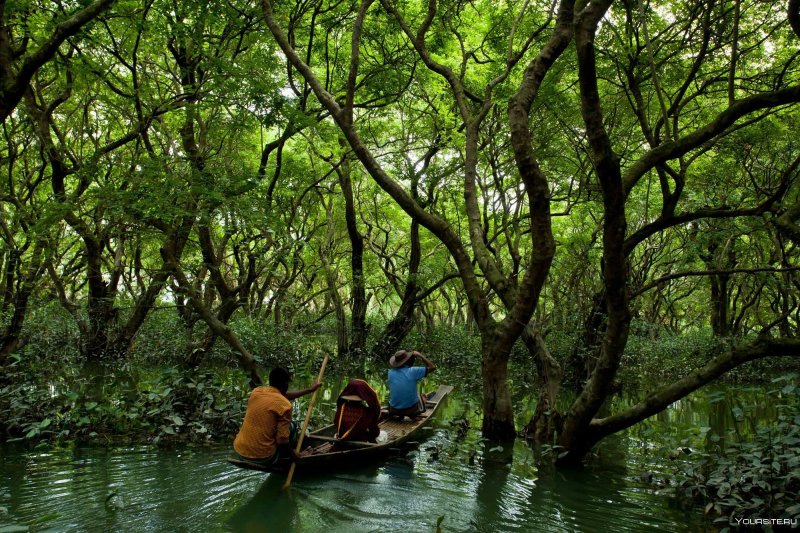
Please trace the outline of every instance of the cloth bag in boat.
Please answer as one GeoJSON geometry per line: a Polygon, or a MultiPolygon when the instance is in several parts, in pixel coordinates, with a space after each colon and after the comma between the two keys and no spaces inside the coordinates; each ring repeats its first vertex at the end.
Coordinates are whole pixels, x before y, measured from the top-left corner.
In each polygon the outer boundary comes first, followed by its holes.
{"type": "Polygon", "coordinates": [[[342,391],[337,399],[337,408],[334,421],[337,433],[337,438],[341,441],[360,441],[375,442],[380,432],[378,425],[381,410],[380,401],[376,392],[366,381],[358,379],[352,379],[342,391]]]}

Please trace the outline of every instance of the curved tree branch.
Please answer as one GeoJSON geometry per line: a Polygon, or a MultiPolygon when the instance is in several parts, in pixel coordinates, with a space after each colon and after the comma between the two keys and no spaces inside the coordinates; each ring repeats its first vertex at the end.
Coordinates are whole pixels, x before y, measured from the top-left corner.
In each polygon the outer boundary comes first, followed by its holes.
{"type": "Polygon", "coordinates": [[[700,146],[704,143],[723,133],[739,119],[753,112],[792,103],[800,102],[800,85],[796,85],[780,90],[754,95],[737,101],[725,109],[712,121],[675,141],[667,142],[650,150],[630,167],[624,174],[624,189],[626,196],[646,172],[668,160],[677,158],[700,146]]]}
{"type": "Polygon", "coordinates": [[[777,268],[767,267],[762,268],[719,270],[691,271],[679,272],[663,276],[646,285],[635,291],[631,292],[631,298],[637,297],[650,290],[670,280],[688,277],[729,275],[731,274],[769,272],[773,273],[797,271],[800,267],[777,268]]]}
{"type": "Polygon", "coordinates": [[[635,424],[665,409],[671,404],[717,378],[730,370],[747,362],[770,356],[783,356],[800,357],[800,339],[792,338],[757,338],[759,339],[732,347],[718,356],[706,365],[683,378],[652,393],[644,400],[624,412],[601,419],[596,419],[591,422],[590,428],[598,439],[622,430],[635,424]]]}
{"type": "Polygon", "coordinates": [[[788,20],[792,29],[797,37],[800,38],[800,0],[789,0],[788,5],[788,20]]]}
{"type": "Polygon", "coordinates": [[[250,387],[256,387],[262,383],[254,358],[227,324],[219,320],[203,302],[203,298],[188,279],[180,266],[176,257],[167,248],[162,248],[161,253],[164,263],[172,270],[180,290],[186,293],[192,306],[213,333],[222,338],[233,348],[243,369],[247,371],[250,377],[250,387]]]}
{"type": "Polygon", "coordinates": [[[398,182],[391,178],[365,144],[356,130],[348,120],[345,112],[336,102],[333,96],[325,89],[311,69],[299,56],[274,18],[270,0],[262,0],[265,22],[291,65],[300,73],[311,88],[317,98],[329,112],[343,133],[354,152],[370,175],[381,188],[390,195],[405,212],[437,236],[448,249],[453,257],[459,271],[467,292],[473,295],[470,299],[476,321],[480,327],[486,327],[491,320],[488,304],[483,297],[475,297],[483,292],[476,275],[470,257],[461,240],[445,220],[427,211],[415,201],[411,197],[398,182]]]}
{"type": "MultiPolygon", "coordinates": [[[[626,239],[624,246],[626,255],[630,255],[637,245],[649,237],[667,228],[703,218],[729,218],[761,215],[774,207],[783,197],[796,177],[800,166],[800,156],[798,156],[782,171],[780,184],[773,193],[761,203],[751,208],[733,208],[723,207],[707,208],[675,216],[672,213],[678,198],[676,197],[671,209],[665,211],[656,219],[640,228],[626,239]]],[[[791,228],[786,226],[795,215],[791,214],[792,209],[790,209],[776,220],[778,227],[790,232],[791,228]]],[[[800,234],[800,227],[796,233],[800,234]]]]}
{"type": "Polygon", "coordinates": [[[0,18],[0,62],[0,120],[4,120],[16,107],[37,70],[53,57],[62,43],[79,32],[82,27],[93,20],[102,12],[111,6],[115,0],[97,0],[91,4],[57,25],[52,35],[34,52],[28,56],[18,65],[13,64],[11,48],[11,39],[5,27],[5,21],[0,18]]]}

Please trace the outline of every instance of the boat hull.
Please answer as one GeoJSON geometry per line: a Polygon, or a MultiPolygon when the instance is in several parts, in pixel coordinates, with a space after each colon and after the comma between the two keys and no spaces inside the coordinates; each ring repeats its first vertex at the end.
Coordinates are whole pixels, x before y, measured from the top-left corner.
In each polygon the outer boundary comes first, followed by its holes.
{"type": "MultiPolygon", "coordinates": [[[[296,469],[300,471],[323,471],[357,463],[361,464],[384,457],[392,452],[399,446],[411,440],[424,427],[428,425],[444,399],[449,395],[454,387],[442,384],[431,396],[430,401],[426,402],[426,410],[415,418],[391,416],[384,409],[379,422],[380,429],[388,435],[385,443],[374,443],[353,441],[341,442],[334,438],[335,428],[332,424],[307,435],[303,442],[304,448],[309,447],[311,451],[296,461],[296,469]]],[[[269,472],[283,472],[289,469],[291,462],[287,460],[280,460],[272,465],[263,465],[230,457],[227,462],[241,468],[269,472]]]]}

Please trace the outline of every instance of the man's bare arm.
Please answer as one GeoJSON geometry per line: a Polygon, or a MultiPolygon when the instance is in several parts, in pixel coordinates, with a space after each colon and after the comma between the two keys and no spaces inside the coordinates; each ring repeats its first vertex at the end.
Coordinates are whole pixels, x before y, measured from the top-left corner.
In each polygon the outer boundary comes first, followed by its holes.
{"type": "Polygon", "coordinates": [[[313,385],[307,388],[292,391],[288,391],[283,395],[291,401],[297,398],[311,393],[315,391],[322,386],[320,382],[315,382],[313,385]]]}
{"type": "Polygon", "coordinates": [[[429,374],[437,369],[436,365],[429,359],[421,353],[417,351],[412,351],[412,355],[416,357],[422,361],[426,366],[426,374],[429,374]]]}

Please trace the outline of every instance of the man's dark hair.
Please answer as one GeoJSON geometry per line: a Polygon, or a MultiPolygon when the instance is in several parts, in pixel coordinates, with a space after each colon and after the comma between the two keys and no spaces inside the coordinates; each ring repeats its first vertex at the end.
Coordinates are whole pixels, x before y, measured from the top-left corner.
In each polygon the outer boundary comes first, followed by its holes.
{"type": "Polygon", "coordinates": [[[287,391],[289,383],[291,379],[291,374],[288,369],[281,367],[276,367],[270,372],[269,377],[269,384],[274,387],[282,391],[287,391]]]}

